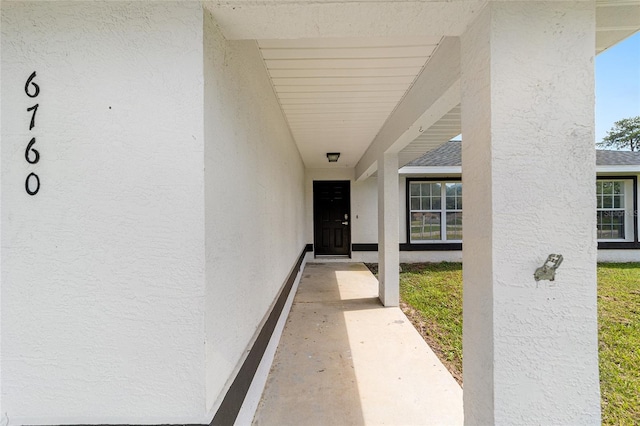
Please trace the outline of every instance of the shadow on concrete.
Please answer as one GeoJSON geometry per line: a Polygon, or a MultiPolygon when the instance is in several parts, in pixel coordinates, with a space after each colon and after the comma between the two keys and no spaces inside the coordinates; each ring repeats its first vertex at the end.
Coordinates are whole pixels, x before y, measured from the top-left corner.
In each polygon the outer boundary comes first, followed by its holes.
{"type": "Polygon", "coordinates": [[[255,425],[386,425],[463,424],[462,390],[404,315],[399,308],[384,308],[377,297],[378,282],[362,263],[307,263],[287,321],[263,395],[254,420],[255,425]]]}
{"type": "Polygon", "coordinates": [[[339,276],[333,272],[338,268],[342,271],[350,271],[349,264],[331,264],[330,268],[324,264],[307,264],[282,336],[260,405],[254,419],[254,425],[326,425],[330,424],[351,425],[364,425],[357,380],[355,375],[350,342],[345,323],[344,310],[370,309],[375,302],[380,307],[379,299],[372,297],[342,301],[339,287],[339,276]]]}

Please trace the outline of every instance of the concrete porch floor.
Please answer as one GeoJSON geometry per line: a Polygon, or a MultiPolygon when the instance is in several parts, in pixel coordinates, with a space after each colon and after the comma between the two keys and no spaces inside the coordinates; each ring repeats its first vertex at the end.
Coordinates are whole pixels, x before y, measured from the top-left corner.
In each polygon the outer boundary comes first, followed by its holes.
{"type": "Polygon", "coordinates": [[[281,425],[454,425],[463,423],[462,390],[404,315],[399,308],[384,308],[377,298],[378,282],[363,263],[308,263],[304,270],[253,424],[262,426],[281,425]]]}

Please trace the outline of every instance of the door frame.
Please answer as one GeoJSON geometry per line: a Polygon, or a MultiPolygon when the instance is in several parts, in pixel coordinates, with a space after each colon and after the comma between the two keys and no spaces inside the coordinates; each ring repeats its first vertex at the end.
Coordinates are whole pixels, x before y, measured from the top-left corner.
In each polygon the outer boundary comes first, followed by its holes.
{"type": "Polygon", "coordinates": [[[351,202],[351,180],[313,180],[312,185],[313,222],[313,236],[314,258],[319,256],[317,252],[318,245],[317,242],[319,237],[316,231],[317,230],[316,223],[318,212],[316,202],[316,183],[325,183],[329,184],[334,183],[345,183],[348,196],[346,198],[347,202],[348,220],[346,240],[347,250],[347,254],[341,255],[334,255],[320,254],[320,256],[327,257],[345,257],[352,258],[352,243],[351,245],[352,237],[351,233],[352,225],[351,202]]]}

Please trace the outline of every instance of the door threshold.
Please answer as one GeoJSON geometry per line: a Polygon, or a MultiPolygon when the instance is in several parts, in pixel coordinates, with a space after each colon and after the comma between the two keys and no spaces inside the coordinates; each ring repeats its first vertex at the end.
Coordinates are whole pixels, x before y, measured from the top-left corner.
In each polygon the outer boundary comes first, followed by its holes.
{"type": "Polygon", "coordinates": [[[350,255],[315,255],[315,258],[320,259],[349,259],[350,257],[350,255]]]}

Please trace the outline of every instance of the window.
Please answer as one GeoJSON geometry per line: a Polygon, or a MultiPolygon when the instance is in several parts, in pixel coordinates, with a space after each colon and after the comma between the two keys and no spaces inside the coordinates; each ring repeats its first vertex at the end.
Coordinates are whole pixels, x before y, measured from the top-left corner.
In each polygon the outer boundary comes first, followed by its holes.
{"type": "Polygon", "coordinates": [[[411,243],[424,243],[449,241],[458,242],[462,241],[462,182],[409,181],[409,210],[410,230],[409,235],[411,243]]]}
{"type": "MultiPolygon", "coordinates": [[[[409,222],[408,231],[409,243],[415,244],[434,243],[462,243],[462,182],[451,181],[419,180],[408,180],[408,210],[409,222]]],[[[600,248],[617,248],[621,247],[618,243],[634,244],[636,232],[635,193],[636,177],[622,176],[624,177],[600,177],[596,180],[597,216],[597,241],[604,243],[600,248]]]]}
{"type": "Polygon", "coordinates": [[[628,179],[597,179],[596,184],[597,218],[597,236],[598,240],[607,241],[631,241],[634,235],[633,212],[633,181],[628,179]]]}

